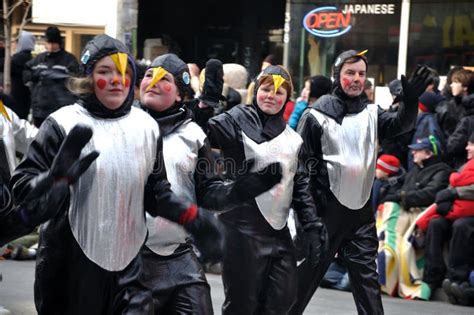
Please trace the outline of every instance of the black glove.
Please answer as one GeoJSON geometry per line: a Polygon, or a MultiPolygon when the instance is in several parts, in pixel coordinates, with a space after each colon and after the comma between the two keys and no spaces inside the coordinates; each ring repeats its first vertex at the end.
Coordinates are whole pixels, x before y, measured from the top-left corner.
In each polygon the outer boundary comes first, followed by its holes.
{"type": "Polygon", "coordinates": [[[440,203],[444,201],[452,201],[458,199],[458,195],[456,189],[447,188],[438,192],[436,195],[435,203],[439,204],[440,203]]]}
{"type": "Polygon", "coordinates": [[[82,150],[92,137],[92,130],[88,127],[81,125],[76,125],[70,132],[64,140],[59,150],[54,159],[50,170],[40,174],[32,180],[30,184],[32,188],[21,204],[22,208],[22,216],[24,223],[30,226],[35,226],[47,221],[56,215],[62,209],[61,205],[68,195],[69,190],[68,185],[74,184],[77,180],[88,168],[99,155],[98,151],[94,151],[81,158],[80,155],[82,150]]]}
{"type": "Polygon", "coordinates": [[[205,80],[203,84],[203,89],[202,93],[199,97],[199,100],[205,104],[214,108],[218,106],[220,100],[225,100],[222,94],[224,79],[224,75],[222,61],[215,59],[211,59],[207,61],[205,69],[205,80]]]}
{"type": "Polygon", "coordinates": [[[418,65],[416,69],[412,74],[408,81],[404,75],[401,76],[402,91],[403,95],[402,99],[405,104],[410,105],[414,104],[418,105],[418,99],[421,94],[425,92],[426,88],[432,79],[432,73],[427,67],[418,65]]]}
{"type": "Polygon", "coordinates": [[[243,166],[239,172],[239,174],[234,180],[232,192],[232,197],[244,201],[255,198],[272,187],[280,182],[282,178],[282,168],[280,162],[274,162],[259,170],[254,172],[250,172],[254,165],[255,161],[256,160],[252,159],[244,162],[243,166]]]}
{"type": "Polygon", "coordinates": [[[85,172],[95,159],[99,156],[99,152],[93,151],[82,158],[80,156],[82,150],[92,137],[93,132],[89,127],[82,125],[76,125],[69,133],[63,142],[52,164],[50,173],[54,180],[62,179],[64,178],[70,184],[74,184],[77,179],[85,172]]]}
{"type": "Polygon", "coordinates": [[[446,216],[451,210],[452,212],[453,203],[452,199],[451,201],[444,201],[437,203],[436,210],[437,213],[442,216],[446,216]]]}
{"type": "Polygon", "coordinates": [[[302,234],[300,237],[301,249],[300,247],[301,253],[308,261],[312,266],[316,266],[319,262],[321,257],[327,252],[329,247],[328,240],[328,235],[327,230],[323,222],[319,218],[317,221],[311,222],[306,224],[302,226],[302,234]]]}
{"type": "Polygon", "coordinates": [[[197,209],[197,214],[196,218],[185,224],[184,227],[191,235],[196,246],[202,254],[203,260],[215,262],[221,261],[222,257],[223,245],[224,238],[223,237],[223,226],[213,213],[201,208],[197,209]]]}

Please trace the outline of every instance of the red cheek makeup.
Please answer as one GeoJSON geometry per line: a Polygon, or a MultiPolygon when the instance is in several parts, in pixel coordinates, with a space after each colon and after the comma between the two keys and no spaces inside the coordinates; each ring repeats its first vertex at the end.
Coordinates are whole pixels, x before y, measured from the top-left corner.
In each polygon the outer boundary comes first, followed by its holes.
{"type": "Polygon", "coordinates": [[[102,79],[98,79],[96,82],[96,85],[98,88],[103,90],[106,86],[107,83],[106,80],[102,79]]]}
{"type": "Polygon", "coordinates": [[[169,83],[165,83],[163,86],[163,90],[167,93],[168,93],[170,92],[172,87],[171,86],[169,83]]]}
{"type": "Polygon", "coordinates": [[[350,81],[347,79],[343,78],[342,81],[342,85],[345,89],[346,88],[350,86],[350,81]]]}

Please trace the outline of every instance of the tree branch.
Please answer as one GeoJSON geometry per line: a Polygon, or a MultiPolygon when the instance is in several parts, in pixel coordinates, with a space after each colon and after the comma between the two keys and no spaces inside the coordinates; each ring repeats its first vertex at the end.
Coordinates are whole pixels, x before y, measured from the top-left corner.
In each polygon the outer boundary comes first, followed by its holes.
{"type": "MultiPolygon", "coordinates": [[[[9,18],[10,16],[17,7],[23,4],[24,0],[17,0],[17,2],[11,6],[10,10],[8,12],[4,18],[9,18]]],[[[29,5],[29,0],[28,3],[29,5]]]]}

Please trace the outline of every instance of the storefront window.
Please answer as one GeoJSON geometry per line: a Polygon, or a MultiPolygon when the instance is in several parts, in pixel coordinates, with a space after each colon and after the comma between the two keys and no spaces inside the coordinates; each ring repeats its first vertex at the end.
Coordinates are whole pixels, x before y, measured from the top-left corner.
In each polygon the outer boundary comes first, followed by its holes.
{"type": "Polygon", "coordinates": [[[474,66],[474,2],[471,0],[455,1],[425,0],[412,0],[410,14],[410,27],[407,62],[407,72],[413,70],[417,64],[426,64],[438,71],[441,75],[445,75],[451,67],[456,65],[467,66],[474,66]]]}
{"type": "Polygon", "coordinates": [[[368,76],[374,79],[376,85],[383,85],[395,78],[397,73],[400,15],[401,9],[401,1],[392,1],[388,0],[378,1],[345,1],[341,0],[318,2],[292,0],[291,5],[291,11],[289,57],[289,67],[294,77],[297,88],[301,89],[305,77],[318,74],[331,76],[332,64],[338,54],[347,49],[363,50],[368,49],[367,55],[369,63],[368,76]],[[339,35],[334,37],[323,37],[335,35],[339,35]]]}

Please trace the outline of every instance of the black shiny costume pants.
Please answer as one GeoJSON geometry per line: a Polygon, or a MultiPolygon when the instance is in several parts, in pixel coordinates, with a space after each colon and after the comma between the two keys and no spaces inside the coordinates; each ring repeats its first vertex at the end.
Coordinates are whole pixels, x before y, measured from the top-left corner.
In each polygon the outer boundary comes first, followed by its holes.
{"type": "Polygon", "coordinates": [[[146,247],[143,250],[144,284],[151,290],[153,296],[154,310],[155,314],[188,314],[209,315],[213,313],[210,291],[203,269],[192,249],[188,247],[188,249],[170,256],[162,256],[158,255],[146,247]]]}
{"type": "Polygon", "coordinates": [[[378,244],[374,216],[370,206],[370,200],[361,210],[351,210],[342,205],[331,195],[325,206],[318,208],[318,213],[322,218],[327,228],[329,236],[329,251],[323,258],[316,268],[311,267],[306,260],[297,267],[298,287],[297,301],[291,310],[289,314],[302,314],[308,304],[337,253],[344,262],[348,270],[352,291],[358,314],[383,314],[383,308],[381,300],[376,263],[378,244]]]}
{"type": "Polygon", "coordinates": [[[226,224],[223,264],[223,279],[225,294],[225,301],[221,311],[223,315],[236,314],[248,315],[257,314],[287,314],[295,300],[296,286],[296,264],[294,248],[288,228],[276,231],[267,226],[264,233],[258,233],[254,231],[245,231],[245,227],[226,224]]]}
{"type": "Polygon", "coordinates": [[[86,314],[90,315],[109,314],[153,314],[152,310],[153,306],[150,293],[141,283],[140,279],[142,272],[142,260],[139,254],[124,270],[115,272],[104,270],[86,257],[73,236],[66,216],[49,221],[43,228],[40,234],[40,240],[37,257],[34,291],[36,309],[40,315],[79,315],[86,314]]]}

